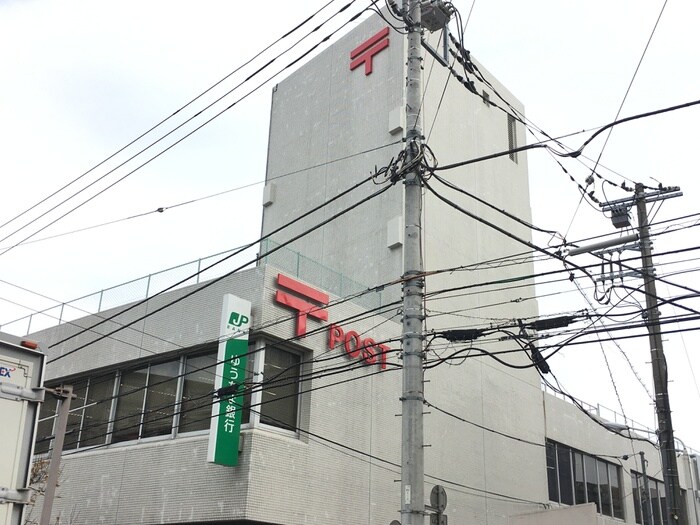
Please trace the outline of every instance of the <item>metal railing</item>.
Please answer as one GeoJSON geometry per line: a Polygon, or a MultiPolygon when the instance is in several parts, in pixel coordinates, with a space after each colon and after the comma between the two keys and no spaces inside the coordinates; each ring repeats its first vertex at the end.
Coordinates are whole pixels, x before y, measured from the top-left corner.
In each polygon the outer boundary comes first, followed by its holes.
{"type": "MultiPolygon", "coordinates": [[[[574,398],[578,404],[584,408],[589,413],[594,415],[603,420],[628,426],[634,428],[642,429],[647,432],[654,434],[654,430],[643,424],[633,420],[615,411],[600,404],[591,404],[577,398],[574,398]]],[[[542,383],[542,389],[547,393],[559,399],[561,399],[571,404],[575,402],[569,397],[554,390],[544,383],[542,383]]]]}
{"type": "MultiPolygon", "coordinates": [[[[160,271],[83,296],[16,319],[0,325],[0,330],[20,336],[48,328],[89,315],[93,315],[112,308],[152,297],[161,292],[203,282],[236,271],[256,266],[258,245],[242,250],[242,246],[160,271]]],[[[259,264],[270,264],[291,275],[340,297],[345,297],[368,289],[367,287],[303,255],[267,239],[261,244],[262,254],[259,264]],[[272,248],[277,248],[273,253],[266,255],[272,248]]],[[[369,309],[381,306],[381,292],[373,292],[358,296],[353,302],[369,309]]]]}

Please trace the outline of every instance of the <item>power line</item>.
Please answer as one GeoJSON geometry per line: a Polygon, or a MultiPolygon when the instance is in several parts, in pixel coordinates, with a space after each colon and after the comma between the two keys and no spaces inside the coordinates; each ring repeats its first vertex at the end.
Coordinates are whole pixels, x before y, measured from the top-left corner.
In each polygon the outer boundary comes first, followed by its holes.
{"type": "MultiPolygon", "coordinates": [[[[613,120],[617,121],[629,94],[632,86],[646,54],[664,11],[668,0],[664,0],[664,2],[645,46],[642,54],[638,62],[629,84],[627,88],[617,112],[613,120]]],[[[591,172],[594,173],[603,154],[612,132],[612,128],[610,128],[593,167],[591,172]]]]}
{"type": "Polygon", "coordinates": [[[0,229],[11,223],[78,181],[113,158],[120,153],[125,150],[156,129],[206,94],[256,59],[275,45],[293,33],[311,20],[335,0],[331,0],[298,25],[283,35],[228,74],[214,84],[150,128],[113,153],[105,159],[65,185],[42,199],[27,209],[0,225],[0,229]]]}
{"type": "MultiPolygon", "coordinates": [[[[0,252],[0,256],[59,221],[113,187],[179,144],[265,85],[274,78],[307,56],[345,27],[361,16],[365,12],[366,8],[352,17],[339,28],[332,32],[301,55],[289,63],[283,68],[271,76],[229,105],[215,114],[193,129],[136,167],[71,209],[14,245],[0,252]]],[[[83,191],[103,179],[183,126],[198,116],[239,87],[247,82],[274,62],[274,58],[227,93],[155,141],[90,184],[66,199],[39,217],[43,217],[83,191]]],[[[38,219],[38,218],[0,240],[2,242],[38,219]]]]}
{"type": "Polygon", "coordinates": [[[547,143],[553,140],[548,140],[502,151],[454,163],[433,168],[435,171],[448,170],[467,165],[481,162],[533,149],[544,148],[549,149],[559,156],[575,158],[581,155],[582,151],[601,133],[617,125],[636,120],[692,107],[700,104],[700,100],[688,102],[624,118],[605,125],[600,128],[577,149],[568,153],[554,151],[547,143]]]}
{"type": "MultiPolygon", "coordinates": [[[[172,301],[138,318],[131,321],[125,325],[110,332],[88,343],[81,345],[62,355],[47,361],[47,364],[63,358],[121,330],[157,313],[217,283],[250,264],[250,262],[208,282],[172,301]]],[[[358,206],[369,201],[387,191],[392,186],[388,185],[382,189],[375,192],[357,202],[354,206],[348,207],[334,214],[328,218],[286,241],[278,246],[271,249],[265,254],[260,255],[253,260],[255,262],[325,225],[339,217],[353,210],[358,206]]],[[[331,198],[322,204],[298,217],[293,221],[264,236],[247,246],[247,248],[265,239],[327,205],[342,197],[372,179],[371,177],[364,180],[345,191],[331,198]]],[[[83,331],[65,338],[50,346],[54,347],[80,335],[83,331]]],[[[149,299],[135,303],[120,313],[132,310],[149,299]]],[[[175,284],[155,295],[159,295],[181,283],[175,284]]],[[[93,329],[107,321],[103,320],[92,326],[93,329]]]]}
{"type": "MultiPolygon", "coordinates": [[[[158,213],[162,213],[168,210],[196,203],[252,187],[263,183],[266,181],[258,181],[204,196],[173,204],[159,207],[153,210],[82,228],[20,243],[13,247],[22,246],[74,234],[139,218],[158,213]]],[[[270,180],[275,180],[317,168],[329,165],[399,144],[402,142],[399,140],[394,142],[365,150],[311,166],[299,169],[276,176],[270,180]]],[[[0,247],[0,251],[7,248],[0,247]]]]}

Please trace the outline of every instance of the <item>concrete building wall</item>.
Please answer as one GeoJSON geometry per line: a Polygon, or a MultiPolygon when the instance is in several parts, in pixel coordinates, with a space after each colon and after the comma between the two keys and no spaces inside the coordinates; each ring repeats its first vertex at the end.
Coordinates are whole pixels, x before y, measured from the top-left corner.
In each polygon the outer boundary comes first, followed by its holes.
{"type": "MultiPolygon", "coordinates": [[[[362,68],[350,70],[350,51],[387,26],[379,17],[373,17],[279,84],[273,93],[267,183],[274,186],[274,198],[263,210],[263,234],[267,234],[365,177],[374,166],[383,167],[405,147],[401,143],[382,148],[404,137],[405,38],[391,30],[389,47],[373,57],[373,72],[366,76],[362,68]],[[356,156],[351,155],[374,148],[382,149],[356,156]]],[[[464,266],[466,270],[432,275],[426,280],[428,318],[426,330],[482,325],[498,320],[533,317],[537,314],[532,278],[520,281],[522,302],[512,302],[513,291],[497,291],[503,285],[481,286],[484,282],[532,275],[532,266],[527,264],[494,270],[469,268],[472,264],[528,251],[528,247],[457,211],[426,191],[423,214],[424,265],[427,271],[464,266]],[[448,294],[429,294],[462,286],[467,288],[448,294]]],[[[425,465],[426,473],[463,483],[474,490],[450,494],[450,511],[482,522],[505,523],[512,506],[483,492],[506,493],[528,501],[547,502],[544,450],[487,432],[436,410],[427,409],[425,465]],[[512,475],[514,471],[528,477],[526,483],[512,475]]],[[[535,370],[511,370],[485,357],[476,357],[459,366],[444,365],[426,373],[425,399],[448,413],[503,433],[544,443],[544,425],[539,378],[535,370]]],[[[292,244],[292,248],[368,286],[394,281],[402,274],[401,244],[391,244],[395,238],[403,241],[403,186],[398,182],[376,201],[362,206],[292,244]]],[[[509,149],[507,114],[468,92],[431,55],[425,54],[424,72],[425,98],[421,109],[425,139],[441,165],[509,149]]],[[[526,157],[522,153],[514,163],[508,156],[443,172],[438,175],[528,222],[531,218],[526,157]]],[[[435,190],[465,209],[529,242],[530,230],[460,193],[447,189],[434,179],[427,181],[435,190]]],[[[273,239],[285,241],[381,187],[371,184],[283,232],[273,234],[273,239]]],[[[495,89],[522,112],[522,105],[484,69],[495,89]]],[[[515,342],[487,342],[488,351],[513,350],[515,342]]],[[[399,286],[385,288],[382,302],[401,299],[399,286]]],[[[524,353],[508,355],[506,360],[518,366],[530,363],[524,353]]],[[[517,143],[525,144],[524,128],[517,126],[517,143]]],[[[480,86],[495,102],[499,99],[490,87],[480,86]]],[[[441,355],[458,350],[459,344],[440,350],[441,355]]]]}
{"type": "MultiPolygon", "coordinates": [[[[175,437],[165,436],[75,451],[64,456],[61,485],[53,514],[76,524],[111,523],[177,523],[247,519],[261,522],[301,524],[334,522],[349,523],[348,517],[368,523],[386,523],[394,516],[393,493],[396,468],[358,452],[347,451],[344,445],[393,463],[401,461],[396,439],[400,431],[400,420],[393,416],[401,409],[398,397],[400,378],[395,351],[389,354],[386,372],[378,375],[379,365],[367,366],[351,360],[342,347],[328,350],[328,324],[308,318],[307,331],[317,333],[287,344],[304,353],[307,371],[315,373],[313,379],[301,383],[301,429],[299,434],[266,426],[244,426],[240,463],[235,469],[206,463],[207,432],[196,432],[175,437]]],[[[274,303],[278,270],[272,267],[260,267],[231,276],[202,290],[202,286],[188,287],[150,301],[143,308],[151,312],[179,297],[184,299],[171,308],[148,318],[142,357],[153,358],[149,343],[159,357],[168,357],[181,351],[183,345],[196,346],[216,339],[223,293],[234,293],[253,302],[253,338],[273,343],[295,339],[297,313],[274,303]]],[[[331,297],[328,320],[379,342],[395,338],[399,325],[382,317],[378,318],[348,301],[334,306],[335,297],[331,297]]],[[[81,373],[131,365],[136,361],[121,362],[114,352],[121,350],[120,344],[106,339],[57,361],[50,373],[54,382],[62,372],[81,373]]],[[[66,327],[57,327],[33,335],[38,339],[51,342],[65,336],[66,327]]],[[[67,342],[49,350],[49,359],[76,348],[67,342]]],[[[101,313],[106,318],[121,311],[117,309],[101,313]]],[[[86,327],[96,319],[82,319],[79,324],[86,327]]],[[[121,323],[119,315],[112,322],[121,323]]]]}
{"type": "MultiPolygon", "coordinates": [[[[312,208],[320,205],[369,176],[375,165],[380,168],[401,150],[401,133],[389,133],[389,110],[403,107],[403,38],[395,33],[389,35],[389,47],[373,57],[374,72],[366,76],[361,67],[353,71],[349,69],[351,50],[387,25],[378,17],[373,17],[345,36],[276,86],[273,92],[266,182],[275,189],[273,202],[263,212],[262,234],[269,234],[312,208]],[[381,148],[392,143],[398,143],[391,147],[381,148]]],[[[365,204],[292,245],[293,249],[316,261],[368,285],[374,285],[397,277],[401,272],[401,251],[387,248],[387,219],[402,215],[403,203],[402,193],[397,186],[370,204],[365,204]]],[[[369,183],[298,223],[274,235],[273,239],[283,242],[329,218],[339,211],[354,206],[363,198],[378,190],[379,186],[369,183]]]]}

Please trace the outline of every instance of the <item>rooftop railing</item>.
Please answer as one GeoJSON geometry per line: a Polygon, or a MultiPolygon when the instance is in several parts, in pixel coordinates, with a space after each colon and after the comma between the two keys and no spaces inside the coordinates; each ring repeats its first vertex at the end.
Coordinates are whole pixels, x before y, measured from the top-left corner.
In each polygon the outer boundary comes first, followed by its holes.
{"type": "MultiPolygon", "coordinates": [[[[119,284],[27,315],[0,325],[0,330],[20,336],[62,324],[89,315],[93,315],[115,307],[146,299],[170,289],[176,289],[206,281],[235,271],[253,267],[258,256],[258,245],[243,250],[239,247],[202,258],[119,284]]],[[[270,264],[289,274],[316,286],[339,297],[345,297],[365,291],[367,287],[297,252],[266,239],[261,245],[262,253],[259,264],[270,264]]],[[[370,292],[357,297],[352,301],[368,309],[381,306],[381,292],[370,292]]]]}

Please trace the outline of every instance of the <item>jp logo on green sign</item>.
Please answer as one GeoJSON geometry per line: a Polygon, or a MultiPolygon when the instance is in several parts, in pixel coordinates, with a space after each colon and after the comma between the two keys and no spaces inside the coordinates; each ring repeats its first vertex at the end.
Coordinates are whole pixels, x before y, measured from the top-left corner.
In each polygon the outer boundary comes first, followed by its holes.
{"type": "Polygon", "coordinates": [[[235,312],[231,312],[229,319],[228,324],[235,327],[239,327],[244,324],[248,323],[249,319],[248,317],[239,313],[234,311],[235,312]]]}

